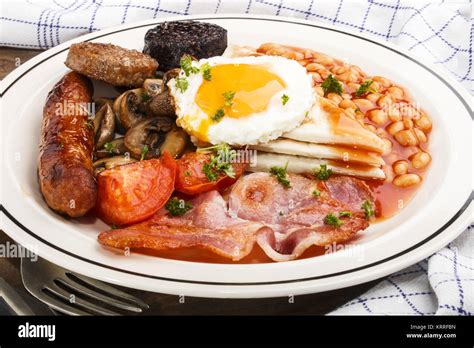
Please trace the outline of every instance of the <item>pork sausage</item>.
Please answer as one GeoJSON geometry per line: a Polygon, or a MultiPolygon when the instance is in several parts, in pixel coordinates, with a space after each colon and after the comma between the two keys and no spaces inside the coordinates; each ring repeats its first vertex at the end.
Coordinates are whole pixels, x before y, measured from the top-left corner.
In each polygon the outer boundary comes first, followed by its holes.
{"type": "Polygon", "coordinates": [[[96,182],[93,173],[92,155],[94,144],[94,137],[93,126],[89,119],[89,112],[92,101],[93,88],[89,79],[75,72],[70,72],[59,81],[49,93],[43,111],[43,118],[38,168],[38,173],[40,188],[46,202],[50,208],[59,213],[73,217],[84,216],[95,204],[97,192],[96,182]]]}

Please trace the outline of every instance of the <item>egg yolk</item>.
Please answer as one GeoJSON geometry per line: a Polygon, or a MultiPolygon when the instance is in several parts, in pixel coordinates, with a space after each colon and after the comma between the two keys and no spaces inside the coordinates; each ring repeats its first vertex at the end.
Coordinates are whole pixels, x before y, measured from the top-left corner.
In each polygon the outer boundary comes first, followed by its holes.
{"type": "Polygon", "coordinates": [[[286,86],[283,80],[277,75],[267,70],[264,66],[245,64],[227,64],[216,66],[211,68],[211,81],[204,80],[199,88],[195,98],[196,103],[211,119],[219,110],[223,111],[226,117],[238,118],[243,117],[266,110],[271,99],[276,93],[283,90],[286,86]]]}

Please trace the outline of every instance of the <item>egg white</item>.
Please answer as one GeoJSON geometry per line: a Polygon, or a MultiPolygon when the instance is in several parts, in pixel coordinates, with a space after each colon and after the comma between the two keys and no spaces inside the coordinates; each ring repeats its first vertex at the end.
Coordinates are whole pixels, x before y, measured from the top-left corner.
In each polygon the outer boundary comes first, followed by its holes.
{"type": "Polygon", "coordinates": [[[239,118],[224,116],[220,122],[211,122],[206,134],[201,134],[199,129],[200,123],[210,118],[194,101],[199,88],[204,81],[201,73],[196,73],[186,77],[182,70],[179,77],[187,78],[188,88],[183,92],[177,88],[175,79],[169,80],[170,93],[174,100],[177,117],[177,124],[191,135],[201,140],[205,139],[212,144],[227,143],[231,145],[252,145],[270,141],[295,128],[301,124],[312,107],[315,97],[311,82],[311,77],[307,73],[305,68],[295,61],[281,57],[271,56],[247,57],[231,58],[219,56],[194,62],[193,66],[200,67],[207,62],[211,67],[211,76],[213,66],[228,64],[247,64],[264,66],[268,71],[277,75],[283,80],[286,86],[284,90],[278,92],[270,100],[266,110],[239,118]],[[284,93],[290,98],[284,106],[281,97],[284,93]]]}

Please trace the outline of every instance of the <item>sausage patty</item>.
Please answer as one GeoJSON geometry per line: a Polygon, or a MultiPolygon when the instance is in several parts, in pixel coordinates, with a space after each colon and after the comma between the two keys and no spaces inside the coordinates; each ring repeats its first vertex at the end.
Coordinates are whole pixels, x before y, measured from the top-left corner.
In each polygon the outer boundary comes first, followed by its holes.
{"type": "Polygon", "coordinates": [[[39,182],[41,191],[49,207],[61,214],[65,214],[71,217],[78,217],[83,215],[95,205],[97,190],[93,170],[92,158],[94,133],[88,118],[88,109],[91,104],[93,89],[90,80],[75,72],[70,72],[59,81],[49,93],[43,111],[43,118],[38,169],[39,182]]]}
{"type": "Polygon", "coordinates": [[[157,61],[149,56],[135,50],[131,50],[110,44],[84,42],[71,45],[65,63],[69,68],[91,78],[104,81],[112,85],[117,86],[138,87],[142,85],[145,79],[155,76],[155,72],[158,67],[157,61]]]}

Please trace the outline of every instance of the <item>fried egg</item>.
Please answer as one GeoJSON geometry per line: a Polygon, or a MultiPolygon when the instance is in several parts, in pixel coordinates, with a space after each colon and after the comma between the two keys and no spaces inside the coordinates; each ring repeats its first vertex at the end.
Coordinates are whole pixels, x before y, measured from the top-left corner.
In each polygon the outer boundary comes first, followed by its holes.
{"type": "Polygon", "coordinates": [[[266,142],[276,138],[300,125],[311,108],[315,99],[310,77],[306,72],[305,68],[295,61],[281,57],[269,56],[259,57],[215,57],[192,62],[192,72],[182,70],[178,77],[167,82],[174,101],[177,117],[177,124],[199,141],[214,144],[227,143],[231,145],[250,145],[266,142]]]}

